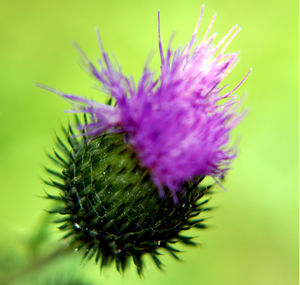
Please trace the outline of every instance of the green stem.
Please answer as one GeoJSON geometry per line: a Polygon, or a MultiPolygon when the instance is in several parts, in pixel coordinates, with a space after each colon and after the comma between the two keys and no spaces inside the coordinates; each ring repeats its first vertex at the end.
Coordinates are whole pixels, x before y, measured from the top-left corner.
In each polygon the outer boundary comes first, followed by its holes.
{"type": "Polygon", "coordinates": [[[45,256],[39,257],[35,259],[28,265],[24,268],[0,281],[0,285],[11,285],[20,280],[25,278],[29,275],[35,272],[36,272],[53,261],[62,256],[72,252],[71,248],[69,246],[65,245],[45,256]]]}

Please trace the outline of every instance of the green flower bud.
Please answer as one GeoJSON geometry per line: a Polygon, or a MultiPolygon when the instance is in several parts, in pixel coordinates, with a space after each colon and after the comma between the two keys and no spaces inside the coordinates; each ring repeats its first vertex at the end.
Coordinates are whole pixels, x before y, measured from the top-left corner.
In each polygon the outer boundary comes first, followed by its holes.
{"type": "Polygon", "coordinates": [[[48,212],[61,215],[55,222],[60,223],[59,229],[65,231],[64,237],[74,249],[84,251],[83,257],[88,259],[95,258],[102,268],[114,262],[118,271],[124,271],[131,257],[137,268],[137,272],[141,275],[143,267],[142,257],[146,254],[150,255],[158,268],[162,269],[162,263],[159,258],[161,248],[165,249],[178,260],[177,249],[172,246],[179,242],[188,245],[195,245],[191,238],[182,234],[183,231],[193,228],[205,229],[204,219],[195,218],[202,212],[210,209],[205,206],[209,199],[202,197],[208,193],[209,187],[198,185],[203,178],[199,178],[197,181],[185,182],[182,186],[183,191],[178,194],[178,202],[174,203],[169,191],[165,189],[166,196],[162,198],[158,195],[158,189],[151,179],[149,171],[141,166],[135,153],[125,141],[125,135],[121,133],[104,133],[93,139],[75,136],[71,126],[69,126],[69,130],[64,129],[67,143],[57,137],[56,149],[53,156],[49,156],[57,164],[57,170],[46,169],[53,177],[47,184],[59,189],[59,193],[55,195],[47,193],[47,198],[58,201],[60,205],[48,212]]]}

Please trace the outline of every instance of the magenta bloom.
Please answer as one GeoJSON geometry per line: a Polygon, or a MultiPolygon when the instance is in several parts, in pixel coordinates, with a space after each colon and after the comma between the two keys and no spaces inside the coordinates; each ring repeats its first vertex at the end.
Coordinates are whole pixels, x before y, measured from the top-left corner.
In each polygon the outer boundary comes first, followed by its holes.
{"type": "Polygon", "coordinates": [[[240,120],[242,116],[236,113],[238,99],[232,94],[241,85],[248,75],[234,88],[230,91],[224,92],[225,87],[220,84],[238,62],[238,53],[225,53],[226,48],[241,29],[234,26],[218,43],[214,44],[216,34],[209,35],[216,16],[215,14],[203,38],[200,42],[195,39],[203,12],[203,7],[200,17],[191,39],[183,48],[173,49],[169,46],[165,54],[162,47],[160,36],[160,15],[158,15],[159,48],[161,60],[160,74],[157,78],[146,66],[139,81],[136,85],[132,78],[123,75],[120,68],[116,63],[112,64],[108,55],[104,50],[99,36],[100,47],[103,59],[98,62],[98,68],[84,56],[91,72],[100,83],[105,92],[111,95],[116,101],[115,106],[105,105],[81,97],[54,91],[75,103],[77,111],[89,113],[91,117],[91,123],[83,127],[87,130],[87,135],[95,137],[104,132],[127,132],[128,143],[134,150],[140,159],[141,165],[149,170],[153,181],[157,185],[160,195],[164,195],[163,186],[167,187],[175,198],[176,191],[180,191],[182,183],[196,177],[211,176],[215,178],[222,177],[229,168],[231,161],[236,155],[229,143],[231,131],[240,120]]]}

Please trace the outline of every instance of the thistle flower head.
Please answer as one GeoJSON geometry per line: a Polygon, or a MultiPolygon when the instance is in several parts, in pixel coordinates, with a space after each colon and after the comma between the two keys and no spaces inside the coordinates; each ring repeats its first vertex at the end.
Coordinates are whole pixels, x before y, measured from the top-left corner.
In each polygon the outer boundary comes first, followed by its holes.
{"type": "Polygon", "coordinates": [[[214,16],[202,40],[197,42],[196,38],[203,12],[203,7],[199,20],[190,41],[182,48],[172,49],[170,44],[165,53],[163,49],[160,34],[160,15],[158,14],[159,49],[161,62],[160,71],[158,77],[145,66],[141,78],[136,84],[131,77],[124,76],[119,66],[111,61],[104,49],[98,33],[98,37],[102,58],[96,67],[79,48],[92,75],[100,82],[102,89],[114,99],[108,104],[102,104],[95,101],[47,88],[69,100],[74,104],[73,113],[82,112],[86,115],[84,124],[77,122],[80,127],[80,138],[76,137],[71,127],[65,132],[68,143],[67,147],[59,138],[57,144],[60,154],[56,152],[52,158],[61,168],[61,173],[53,170],[47,171],[63,182],[51,180],[48,184],[60,189],[62,193],[58,196],[47,194],[48,198],[60,201],[62,206],[49,211],[67,216],[58,220],[61,229],[68,231],[65,237],[71,239],[71,243],[77,248],[86,248],[85,258],[96,255],[96,262],[101,258],[101,266],[105,266],[114,260],[119,271],[125,269],[129,257],[131,256],[140,273],[142,269],[142,256],[147,253],[151,255],[157,266],[161,268],[158,249],[163,248],[176,257],[177,250],[169,244],[179,242],[193,244],[189,237],[183,236],[181,232],[192,227],[204,228],[203,219],[192,219],[206,209],[203,205],[209,200],[199,201],[207,192],[208,188],[198,185],[206,175],[222,179],[236,154],[229,143],[231,131],[243,116],[237,112],[238,102],[234,93],[248,75],[234,88],[226,92],[222,82],[238,61],[238,53],[225,53],[227,47],[240,30],[235,26],[218,42],[214,45],[215,35],[209,35],[216,16],[214,16]]]}
{"type": "Polygon", "coordinates": [[[136,85],[132,79],[122,74],[121,69],[116,63],[112,63],[102,44],[100,36],[98,37],[103,60],[98,61],[98,68],[82,53],[91,72],[100,83],[104,91],[112,96],[116,102],[114,107],[69,94],[58,93],[76,104],[78,110],[90,114],[93,121],[84,126],[87,136],[96,137],[105,132],[123,132],[127,134],[127,141],[138,156],[142,166],[150,171],[152,179],[159,189],[160,196],[164,196],[164,187],[169,188],[176,202],[176,192],[181,190],[182,183],[193,178],[206,176],[221,177],[226,173],[235,154],[229,143],[231,131],[241,118],[241,114],[236,113],[236,105],[238,101],[233,93],[240,86],[247,76],[231,91],[221,92],[226,86],[221,86],[223,81],[238,61],[238,53],[225,53],[227,47],[241,29],[234,26],[218,43],[214,44],[216,34],[209,35],[216,16],[215,14],[202,40],[197,42],[196,37],[203,12],[203,7],[200,17],[191,39],[183,48],[173,49],[169,46],[165,54],[162,46],[160,34],[160,15],[158,15],[159,48],[161,60],[160,73],[158,77],[145,66],[142,76],[136,85]]]}

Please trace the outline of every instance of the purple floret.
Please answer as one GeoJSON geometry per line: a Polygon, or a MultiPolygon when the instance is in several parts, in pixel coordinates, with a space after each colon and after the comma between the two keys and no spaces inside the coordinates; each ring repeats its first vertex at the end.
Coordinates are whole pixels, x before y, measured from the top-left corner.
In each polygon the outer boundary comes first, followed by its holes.
{"type": "Polygon", "coordinates": [[[216,14],[213,18],[201,42],[196,42],[196,36],[203,12],[203,7],[200,17],[190,42],[183,47],[174,50],[169,46],[167,52],[163,52],[160,35],[160,14],[158,14],[159,48],[161,60],[161,68],[159,77],[155,79],[155,74],[145,67],[141,78],[136,85],[132,78],[125,77],[116,63],[112,63],[104,50],[99,36],[100,47],[103,59],[99,61],[99,69],[92,64],[84,54],[83,55],[91,72],[101,84],[104,91],[116,99],[116,106],[110,106],[76,96],[54,91],[75,103],[77,111],[89,113],[92,119],[91,123],[83,127],[87,130],[86,134],[95,137],[106,131],[111,132],[127,132],[128,142],[139,158],[141,165],[150,171],[153,182],[157,185],[160,195],[164,197],[164,187],[168,188],[176,202],[176,192],[181,190],[182,183],[197,177],[210,176],[216,179],[226,174],[232,160],[237,155],[229,144],[231,131],[241,119],[242,115],[237,113],[237,99],[233,93],[244,81],[249,73],[245,77],[236,87],[227,93],[221,92],[227,85],[220,87],[220,84],[238,62],[238,53],[225,53],[226,48],[241,29],[234,26],[222,40],[215,45],[213,44],[216,34],[209,36],[216,14]]]}

